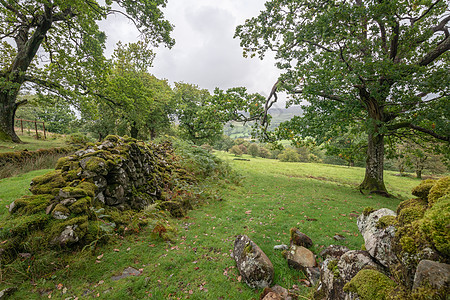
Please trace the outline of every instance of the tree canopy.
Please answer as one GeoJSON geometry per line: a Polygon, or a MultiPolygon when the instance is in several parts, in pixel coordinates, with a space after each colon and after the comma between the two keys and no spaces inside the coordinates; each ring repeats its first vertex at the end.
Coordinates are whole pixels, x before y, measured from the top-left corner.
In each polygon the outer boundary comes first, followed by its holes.
{"type": "Polygon", "coordinates": [[[356,126],[367,133],[367,147],[366,174],[360,188],[386,194],[383,178],[383,167],[385,138],[414,135],[418,132],[449,144],[450,118],[449,94],[450,84],[449,59],[450,37],[447,24],[450,20],[447,1],[406,1],[402,0],[386,1],[330,1],[326,0],[308,1],[273,0],[266,2],[264,11],[237,27],[235,37],[240,38],[245,55],[258,56],[262,59],[269,50],[275,52],[276,66],[283,71],[276,88],[288,92],[291,96],[289,104],[303,104],[304,115],[284,123],[272,134],[277,138],[301,138],[312,136],[321,144],[346,130],[356,126]]]}
{"type": "Polygon", "coordinates": [[[13,122],[16,108],[24,102],[17,101],[17,94],[27,88],[32,88],[41,93],[53,93],[71,101],[74,105],[83,106],[90,96],[99,96],[99,85],[107,74],[105,71],[107,62],[103,54],[106,37],[105,33],[99,30],[97,21],[105,19],[112,14],[122,14],[132,20],[141,33],[145,42],[153,45],[164,44],[171,48],[175,41],[169,36],[173,26],[164,18],[161,8],[166,5],[166,0],[139,1],[123,0],[90,1],[70,0],[65,1],[41,0],[0,0],[0,51],[2,55],[0,62],[0,139],[9,139],[20,143],[20,140],[14,132],[13,122]]]}

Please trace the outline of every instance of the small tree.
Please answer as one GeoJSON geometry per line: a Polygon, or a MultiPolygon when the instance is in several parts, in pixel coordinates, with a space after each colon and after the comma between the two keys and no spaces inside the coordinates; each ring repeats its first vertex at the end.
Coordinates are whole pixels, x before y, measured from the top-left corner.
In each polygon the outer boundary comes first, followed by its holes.
{"type": "Polygon", "coordinates": [[[297,151],[293,148],[289,147],[284,150],[278,155],[278,159],[283,162],[300,162],[301,160],[301,158],[297,151]]]}
{"type": "Polygon", "coordinates": [[[260,150],[258,145],[255,143],[251,143],[248,148],[247,151],[247,153],[253,157],[259,156],[258,155],[260,150]]]}
{"type": "Polygon", "coordinates": [[[259,149],[259,156],[263,158],[270,158],[271,154],[270,150],[269,150],[265,147],[264,146],[260,146],[259,149]]]}
{"type": "Polygon", "coordinates": [[[240,156],[244,153],[243,152],[238,145],[234,145],[229,151],[231,153],[235,155],[236,156],[240,156]]]}

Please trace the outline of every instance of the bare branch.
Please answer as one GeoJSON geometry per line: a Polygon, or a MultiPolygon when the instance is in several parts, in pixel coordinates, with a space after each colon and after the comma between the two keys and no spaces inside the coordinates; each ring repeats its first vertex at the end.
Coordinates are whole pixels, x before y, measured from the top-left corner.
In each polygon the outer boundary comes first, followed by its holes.
{"type": "Polygon", "coordinates": [[[412,20],[412,24],[410,25],[414,26],[414,24],[423,18],[432,10],[434,6],[438,4],[442,0],[438,0],[432,4],[420,17],[413,19],[412,20]]]}
{"type": "Polygon", "coordinates": [[[396,124],[387,127],[391,130],[396,130],[402,128],[410,128],[414,130],[422,132],[434,137],[435,138],[444,141],[450,142],[450,136],[446,136],[440,135],[433,131],[419,126],[413,124],[409,122],[404,122],[396,124]]]}

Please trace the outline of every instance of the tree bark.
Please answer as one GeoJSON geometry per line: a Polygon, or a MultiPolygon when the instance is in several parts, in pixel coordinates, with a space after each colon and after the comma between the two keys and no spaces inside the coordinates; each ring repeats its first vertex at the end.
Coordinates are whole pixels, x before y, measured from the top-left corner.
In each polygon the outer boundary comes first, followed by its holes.
{"type": "Polygon", "coordinates": [[[130,133],[131,137],[135,139],[139,138],[138,137],[138,130],[137,125],[135,121],[133,121],[132,125],[131,123],[130,133]]]}
{"type": "Polygon", "coordinates": [[[363,181],[360,186],[360,189],[364,190],[368,190],[372,193],[377,193],[385,195],[388,195],[384,182],[383,174],[384,166],[384,135],[380,134],[369,133],[368,142],[365,177],[363,181]]]}
{"type": "Polygon", "coordinates": [[[11,141],[16,143],[20,143],[22,142],[15,132],[14,127],[14,123],[15,113],[18,106],[16,102],[16,98],[18,93],[18,89],[15,91],[8,90],[3,88],[0,92],[0,140],[5,141],[11,141]]]}

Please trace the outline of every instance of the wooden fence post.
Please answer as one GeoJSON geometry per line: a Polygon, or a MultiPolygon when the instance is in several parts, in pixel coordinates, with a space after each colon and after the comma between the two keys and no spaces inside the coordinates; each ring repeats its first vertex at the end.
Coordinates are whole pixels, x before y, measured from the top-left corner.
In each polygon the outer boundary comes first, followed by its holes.
{"type": "Polygon", "coordinates": [[[21,130],[23,136],[23,122],[21,118],[20,120],[21,130]]]}
{"type": "Polygon", "coordinates": [[[46,135],[45,122],[42,122],[43,126],[44,135],[44,139],[46,139],[46,135]]]}
{"type": "Polygon", "coordinates": [[[35,120],[34,122],[35,124],[36,138],[37,139],[39,139],[37,127],[37,121],[35,120]]]}

